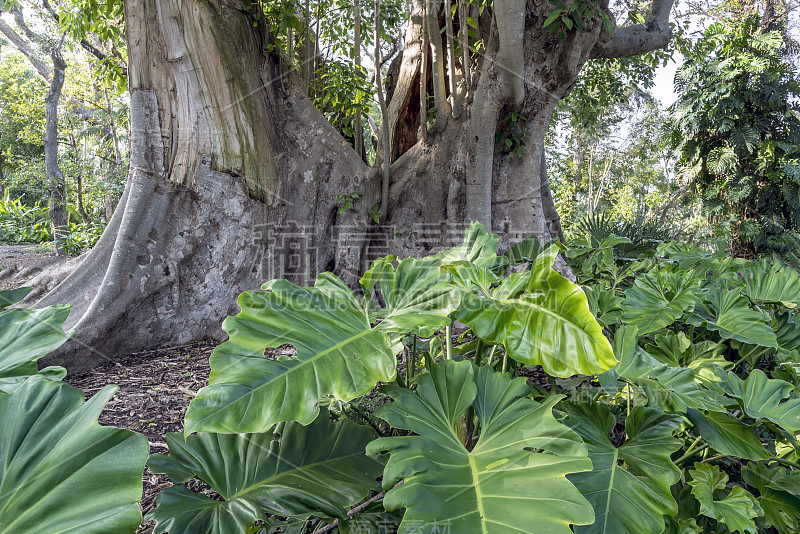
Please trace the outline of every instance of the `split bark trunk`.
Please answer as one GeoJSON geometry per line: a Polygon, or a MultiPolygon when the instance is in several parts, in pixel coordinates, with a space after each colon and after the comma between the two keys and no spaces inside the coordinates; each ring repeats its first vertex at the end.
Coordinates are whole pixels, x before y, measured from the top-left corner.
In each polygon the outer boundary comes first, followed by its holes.
{"type": "MultiPolygon", "coordinates": [[[[221,318],[236,311],[236,297],[244,290],[257,288],[268,279],[279,275],[304,284],[315,270],[337,270],[353,277],[361,269],[360,258],[368,208],[359,205],[358,213],[337,214],[336,196],[360,188],[367,192],[362,204],[371,206],[378,198],[375,175],[307,99],[301,78],[267,50],[269,36],[263,26],[255,27],[247,12],[202,0],[130,0],[125,4],[131,102],[131,168],[126,189],[104,235],[76,270],[36,303],[37,307],[66,302],[73,306],[65,327],[78,331],[74,339],[43,363],[64,365],[72,372],[79,372],[121,355],[156,346],[207,338],[222,339],[221,318]],[[345,238],[332,234],[338,224],[352,230],[345,238]],[[302,264],[313,255],[316,261],[302,264]]],[[[55,282],[46,271],[37,283],[46,288],[55,282]]]]}

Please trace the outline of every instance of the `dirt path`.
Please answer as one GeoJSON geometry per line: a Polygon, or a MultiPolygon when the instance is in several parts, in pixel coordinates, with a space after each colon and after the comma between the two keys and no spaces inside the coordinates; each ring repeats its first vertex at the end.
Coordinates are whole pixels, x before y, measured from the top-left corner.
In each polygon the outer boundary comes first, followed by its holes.
{"type": "Polygon", "coordinates": [[[39,268],[51,264],[60,263],[68,258],[56,256],[54,249],[35,245],[0,245],[0,289],[8,289],[22,286],[38,272],[39,268]]]}
{"type": "MultiPolygon", "coordinates": [[[[119,389],[99,417],[100,424],[127,428],[144,434],[150,442],[150,453],[168,453],[164,435],[169,432],[181,432],[183,428],[183,417],[190,401],[201,387],[207,384],[209,372],[208,360],[215,343],[199,342],[193,344],[145,352],[124,357],[105,364],[85,374],[66,377],[65,381],[85,392],[87,399],[109,384],[117,384],[119,389]]],[[[143,496],[140,504],[144,514],[152,509],[159,491],[172,485],[165,475],[154,475],[146,468],[143,477],[143,496]]],[[[153,522],[143,523],[137,533],[143,534],[152,532],[153,522]]]]}

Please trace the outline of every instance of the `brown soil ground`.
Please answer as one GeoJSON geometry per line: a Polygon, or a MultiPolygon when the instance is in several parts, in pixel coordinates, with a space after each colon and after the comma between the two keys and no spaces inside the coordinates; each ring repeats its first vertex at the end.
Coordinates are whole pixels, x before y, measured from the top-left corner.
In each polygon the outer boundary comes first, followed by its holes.
{"type": "Polygon", "coordinates": [[[7,275],[14,276],[14,281],[10,280],[0,274],[0,289],[8,289],[24,285],[39,270],[35,268],[49,264],[64,261],[66,257],[58,257],[53,249],[43,247],[35,245],[0,245],[0,273],[5,270],[7,275]]]}
{"type": "MultiPolygon", "coordinates": [[[[99,419],[100,424],[130,429],[145,435],[150,442],[151,453],[168,453],[164,437],[167,432],[181,432],[183,428],[183,417],[190,401],[201,387],[207,384],[209,373],[209,357],[215,343],[199,342],[193,344],[140,353],[124,357],[116,362],[109,362],[85,374],[66,377],[66,381],[85,392],[87,399],[109,384],[119,385],[119,390],[106,406],[99,419]]],[[[154,507],[158,491],[172,485],[164,474],[151,474],[146,468],[143,477],[143,497],[140,503],[144,514],[154,507]]],[[[153,522],[144,522],[137,533],[152,533],[153,522]]]]}

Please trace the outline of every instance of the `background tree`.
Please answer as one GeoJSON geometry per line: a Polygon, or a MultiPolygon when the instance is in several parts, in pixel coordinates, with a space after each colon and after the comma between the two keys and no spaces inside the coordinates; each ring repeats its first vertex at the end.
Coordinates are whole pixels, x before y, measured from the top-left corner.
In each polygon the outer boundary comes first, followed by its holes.
{"type": "Polygon", "coordinates": [[[30,184],[20,176],[14,178],[29,162],[43,158],[44,102],[47,86],[41,78],[31,70],[26,59],[17,53],[9,46],[3,46],[0,50],[0,118],[0,153],[3,159],[3,186],[11,198],[22,198],[26,204],[31,205],[46,199],[39,195],[41,184],[30,184]]]}
{"type": "Polygon", "coordinates": [[[659,103],[645,93],[633,93],[630,103],[607,107],[601,119],[595,121],[597,127],[594,131],[577,128],[569,130],[569,137],[555,138],[548,156],[551,162],[551,174],[556,202],[566,227],[573,227],[587,218],[604,214],[615,220],[648,222],[668,227],[676,234],[699,230],[704,223],[695,213],[700,205],[688,194],[689,189],[683,179],[675,175],[668,145],[668,130],[669,114],[660,108],[659,103]]]}
{"type": "Polygon", "coordinates": [[[25,20],[23,13],[19,6],[13,4],[9,11],[13,14],[16,30],[11,28],[4,22],[0,23],[0,31],[15,44],[49,85],[49,89],[45,99],[45,111],[44,150],[45,166],[48,178],[50,195],[48,209],[53,229],[53,233],[56,250],[59,255],[65,255],[64,243],[68,230],[68,218],[66,204],[66,188],[64,176],[58,164],[58,110],[64,83],[67,64],[62,55],[63,37],[57,34],[53,36],[32,30],[25,20]],[[51,62],[49,66],[43,58],[48,56],[51,62]]]}
{"type": "Polygon", "coordinates": [[[755,252],[792,253],[800,248],[800,121],[796,101],[798,82],[795,66],[785,56],[784,40],[780,31],[765,31],[756,14],[736,23],[712,25],[693,49],[692,55],[676,75],[676,86],[681,96],[673,109],[675,125],[672,141],[679,151],[681,166],[702,198],[706,212],[712,222],[729,225],[732,236],[731,253],[751,257],[755,252]]]}
{"type": "MultiPolygon", "coordinates": [[[[118,130],[127,124],[127,106],[119,102],[118,92],[114,86],[114,62],[100,60],[104,55],[97,37],[93,38],[97,45],[71,39],[59,25],[59,15],[48,3],[27,5],[23,6],[6,2],[9,13],[0,20],[0,31],[14,45],[4,47],[0,77],[0,117],[6,134],[0,144],[6,164],[4,176],[8,195],[0,209],[0,242],[19,243],[53,241],[54,235],[39,231],[45,227],[37,203],[52,200],[54,190],[57,201],[49,203],[59,223],[56,243],[63,252],[74,254],[94,244],[102,229],[102,221],[111,216],[106,207],[113,206],[127,170],[123,160],[127,150],[118,130]],[[58,92],[52,82],[62,79],[53,75],[63,68],[65,77],[58,92]],[[48,57],[47,49],[56,54],[56,61],[48,57]],[[88,55],[96,68],[89,68],[88,55]]],[[[109,53],[115,62],[119,59],[109,53]]]]}

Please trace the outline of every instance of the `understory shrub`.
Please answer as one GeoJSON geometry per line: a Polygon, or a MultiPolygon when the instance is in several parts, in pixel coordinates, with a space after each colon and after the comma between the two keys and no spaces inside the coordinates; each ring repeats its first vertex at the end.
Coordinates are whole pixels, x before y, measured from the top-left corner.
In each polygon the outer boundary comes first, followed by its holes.
{"type": "Polygon", "coordinates": [[[0,202],[0,244],[36,244],[45,242],[51,239],[51,226],[47,209],[37,203],[31,207],[27,206],[19,199],[13,199],[7,194],[0,202]]]}
{"type": "MultiPolygon", "coordinates": [[[[147,518],[156,522],[155,533],[350,533],[354,532],[449,533],[795,533],[800,531],[800,414],[800,273],[776,261],[733,259],[724,251],[672,241],[637,245],[630,238],[613,234],[579,239],[558,247],[530,238],[497,255],[498,238],[474,223],[459,246],[424,259],[383,257],[372,264],[355,292],[330,272],[319,275],[313,288],[275,279],[239,297],[240,313],[223,322],[230,339],[213,350],[209,383],[189,404],[183,432],[166,436],[170,454],[150,456],[151,472],[166,473],[175,485],[162,491],[147,518]],[[563,252],[578,282],[573,283],[550,267],[563,252]],[[265,357],[265,350],[280,348],[279,356],[265,357]],[[454,334],[454,319],[467,328],[454,334]]],[[[36,401],[62,385],[58,368],[37,371],[30,363],[62,342],[63,307],[24,313],[32,325],[50,320],[60,336],[3,350],[0,344],[0,423],[50,416],[36,401]]],[[[137,441],[128,434],[116,434],[92,453],[103,456],[128,446],[142,462],[137,441]]],[[[119,523],[104,532],[131,532],[130,495],[119,490],[119,523]]],[[[10,508],[0,491],[0,533],[24,532],[7,528],[28,508],[10,508]]],[[[56,405],[70,415],[98,409],[107,397],[102,392],[81,407],[79,401],[56,405]]],[[[88,525],[101,524],[90,494],[79,513],[88,525]]],[[[101,485],[110,475],[87,470],[81,474],[101,485]]],[[[124,478],[143,465],[132,460],[119,469],[124,478]]],[[[14,487],[25,493],[23,476],[14,487]]],[[[47,503],[65,509],[66,500],[47,503]]]]}

